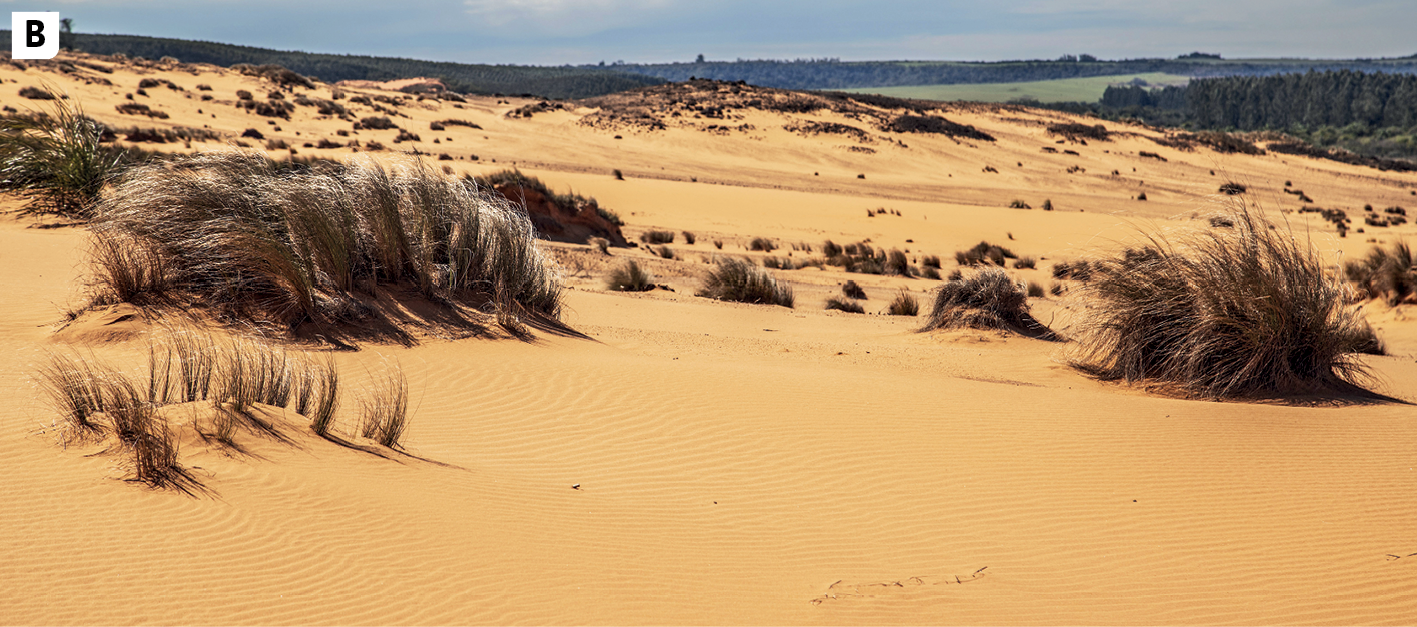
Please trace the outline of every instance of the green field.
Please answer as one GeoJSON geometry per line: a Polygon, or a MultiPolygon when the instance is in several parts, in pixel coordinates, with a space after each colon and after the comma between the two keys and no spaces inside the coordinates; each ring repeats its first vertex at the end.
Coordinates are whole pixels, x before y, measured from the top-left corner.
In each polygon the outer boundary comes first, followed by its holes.
{"type": "Polygon", "coordinates": [[[1161,73],[1135,74],[1011,83],[989,83],[859,88],[841,90],[856,93],[870,93],[905,98],[946,101],[1004,102],[1021,98],[1031,98],[1041,102],[1095,102],[1099,100],[1108,86],[1125,84],[1135,79],[1141,79],[1151,86],[1174,85],[1185,85],[1191,78],[1187,76],[1161,73]]]}

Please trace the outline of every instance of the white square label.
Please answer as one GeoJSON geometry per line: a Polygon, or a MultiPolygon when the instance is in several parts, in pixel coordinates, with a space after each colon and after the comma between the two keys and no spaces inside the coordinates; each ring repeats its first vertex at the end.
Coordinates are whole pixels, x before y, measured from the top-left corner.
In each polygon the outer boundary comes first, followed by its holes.
{"type": "Polygon", "coordinates": [[[12,12],[12,59],[52,59],[57,55],[59,48],[60,14],[56,12],[12,12]]]}

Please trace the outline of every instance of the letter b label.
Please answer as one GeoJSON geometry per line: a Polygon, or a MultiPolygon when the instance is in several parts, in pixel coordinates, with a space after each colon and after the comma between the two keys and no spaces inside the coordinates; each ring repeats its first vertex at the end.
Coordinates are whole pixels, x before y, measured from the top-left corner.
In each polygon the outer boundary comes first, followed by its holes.
{"type": "Polygon", "coordinates": [[[50,59],[55,57],[59,49],[60,16],[58,12],[12,12],[12,59],[50,59]]]}

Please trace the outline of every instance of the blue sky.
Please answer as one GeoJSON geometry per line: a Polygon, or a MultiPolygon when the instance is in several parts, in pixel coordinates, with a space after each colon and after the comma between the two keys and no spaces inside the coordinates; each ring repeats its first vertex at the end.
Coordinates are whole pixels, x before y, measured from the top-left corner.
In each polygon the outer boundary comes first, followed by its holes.
{"type": "Polygon", "coordinates": [[[394,56],[467,62],[554,65],[570,63],[688,61],[703,53],[708,59],[830,57],[852,60],[882,59],[979,60],[1054,58],[1066,53],[1089,53],[1105,59],[1172,56],[1196,50],[1220,53],[1227,57],[1288,57],[1339,58],[1417,55],[1417,0],[1191,0],[1183,3],[1136,0],[952,0],[891,2],[734,0],[347,0],[60,0],[43,3],[0,0],[14,11],[56,10],[73,19],[78,32],[134,34],[206,40],[291,50],[394,56]]]}

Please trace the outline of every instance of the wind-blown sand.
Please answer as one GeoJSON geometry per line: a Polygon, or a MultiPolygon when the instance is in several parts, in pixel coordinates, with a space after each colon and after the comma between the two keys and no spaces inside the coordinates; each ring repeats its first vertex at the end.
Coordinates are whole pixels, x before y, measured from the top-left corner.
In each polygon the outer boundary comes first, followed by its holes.
{"type": "MultiPolygon", "coordinates": [[[[593,340],[539,334],[534,340],[425,338],[415,347],[372,344],[334,355],[347,378],[340,430],[352,429],[350,396],[387,359],[401,363],[410,380],[412,423],[403,441],[410,456],[382,459],[311,437],[286,444],[256,439],[245,457],[186,442],[182,459],[212,492],[197,498],[131,484],[97,446],[58,446],[55,420],[30,377],[47,350],[78,350],[137,373],[143,367],[152,312],[116,312],[71,337],[55,336],[66,311],[82,305],[84,231],[32,228],[39,220],[7,214],[0,222],[0,461],[0,624],[686,624],[1220,624],[1409,624],[1417,620],[1417,469],[1417,411],[1410,405],[1216,403],[1173,399],[1090,379],[1064,365],[1063,345],[990,332],[915,333],[919,319],[822,311],[822,301],[850,277],[866,286],[868,312],[879,312],[902,286],[928,304],[935,281],[847,274],[833,268],[777,272],[797,289],[797,309],[722,303],[692,296],[717,238],[736,256],[755,235],[811,244],[862,240],[944,257],[984,239],[1042,259],[1037,270],[1009,271],[1047,285],[1051,263],[1108,250],[1142,228],[1186,226],[1228,176],[1273,210],[1298,208],[1283,182],[1361,220],[1362,204],[1416,206],[1417,176],[1275,154],[1252,157],[1170,149],[1139,137],[1059,146],[1036,121],[1067,118],[1050,112],[984,107],[945,112],[1000,138],[993,144],[907,134],[873,154],[834,148],[847,140],[789,134],[777,112],[744,111],[755,132],[603,130],[575,124],[589,109],[508,120],[501,114],[531,101],[485,98],[456,109],[430,101],[400,107],[421,151],[481,157],[443,163],[474,174],[516,165],[558,189],[591,195],[623,217],[629,237],[651,228],[695,231],[696,245],[671,244],[682,260],[655,260],[643,249],[613,249],[609,260],[587,246],[554,244],[569,284],[564,321],[593,340]],[[640,260],[673,290],[624,295],[603,290],[603,271],[622,257],[640,260]],[[429,132],[427,121],[457,117],[484,126],[429,132]],[[1040,146],[1074,149],[1080,156],[1041,153],[1040,146]],[[1034,205],[1031,211],[1004,208],[1015,197],[1034,205]],[[1163,154],[1167,163],[1135,156],[1140,149],[1163,154]],[[877,206],[904,214],[866,217],[877,206]]],[[[1417,403],[1417,325],[1412,308],[1367,307],[1391,355],[1365,358],[1382,393],[1417,403]]],[[[5,67],[0,100],[18,107],[17,87],[50,80],[102,121],[127,126],[136,120],[111,111],[140,78],[127,67],[103,76],[118,86],[85,85],[58,74],[5,67]]],[[[146,90],[178,125],[269,129],[265,119],[160,87],[146,90]]],[[[1313,214],[1286,213],[1326,254],[1351,256],[1414,231],[1412,224],[1339,238],[1313,214]]],[[[230,101],[235,89],[270,90],[251,77],[177,68],[152,74],[230,101]]],[[[275,137],[314,142],[350,125],[301,106],[275,137]]],[[[1066,332],[1066,299],[1034,300],[1034,315],[1066,332]]],[[[394,131],[360,131],[387,144],[394,131]]],[[[350,153],[296,147],[301,155],[350,153]]]]}

